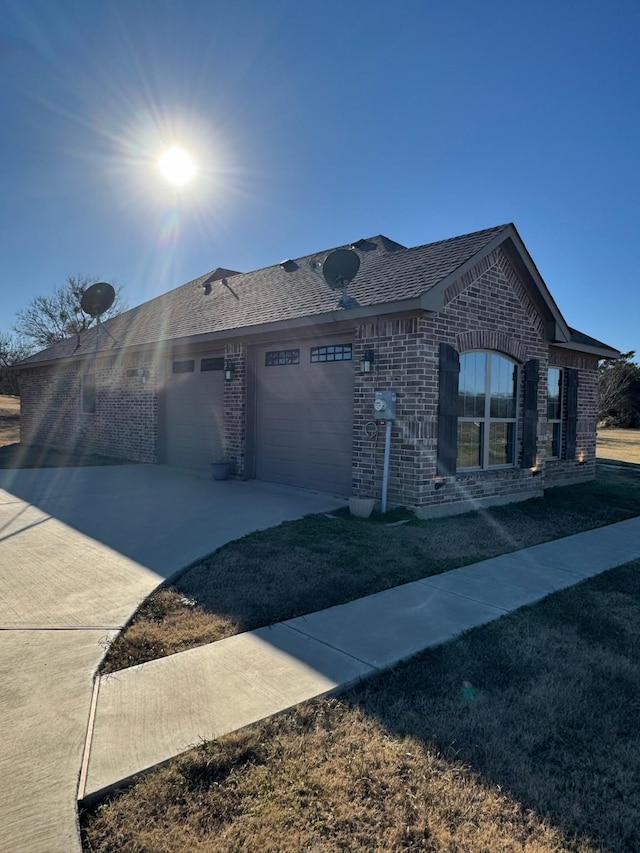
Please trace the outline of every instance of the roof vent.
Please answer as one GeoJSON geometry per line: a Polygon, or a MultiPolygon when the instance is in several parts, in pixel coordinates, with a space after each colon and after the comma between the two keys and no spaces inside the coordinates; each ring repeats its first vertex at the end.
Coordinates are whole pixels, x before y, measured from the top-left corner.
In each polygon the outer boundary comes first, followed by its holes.
{"type": "Polygon", "coordinates": [[[298,269],[298,264],[294,260],[288,259],[280,263],[280,267],[287,272],[292,272],[298,269]]]}

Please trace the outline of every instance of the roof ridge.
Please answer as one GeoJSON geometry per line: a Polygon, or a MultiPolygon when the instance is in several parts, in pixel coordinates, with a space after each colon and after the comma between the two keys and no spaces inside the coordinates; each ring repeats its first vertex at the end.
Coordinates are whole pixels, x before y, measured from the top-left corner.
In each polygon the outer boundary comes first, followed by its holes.
{"type": "Polygon", "coordinates": [[[413,249],[418,249],[428,247],[432,247],[441,244],[462,241],[468,238],[475,237],[486,233],[495,235],[510,227],[515,227],[511,221],[500,225],[495,226],[470,232],[464,234],[442,239],[428,243],[420,244],[410,248],[413,249]]]}

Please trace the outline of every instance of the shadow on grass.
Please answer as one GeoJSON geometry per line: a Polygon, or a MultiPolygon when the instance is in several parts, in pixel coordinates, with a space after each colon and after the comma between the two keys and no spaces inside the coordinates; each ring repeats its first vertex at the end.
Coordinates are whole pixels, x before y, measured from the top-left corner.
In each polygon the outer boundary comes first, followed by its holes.
{"type": "Polygon", "coordinates": [[[318,514],[248,536],[227,545],[208,558],[178,575],[144,602],[125,631],[112,644],[102,664],[102,673],[110,672],[250,630],[314,612],[442,572],[598,526],[617,522],[640,514],[640,482],[635,474],[617,470],[583,485],[549,490],[545,497],[486,511],[421,523],[400,511],[392,515],[392,521],[408,521],[398,526],[386,526],[382,517],[364,520],[337,512],[333,518],[318,514]]]}
{"type": "Polygon", "coordinates": [[[377,721],[392,735],[417,739],[446,758],[469,765],[489,785],[513,797],[524,807],[543,817],[568,836],[601,845],[603,851],[630,852],[640,850],[640,743],[637,738],[640,692],[640,561],[636,561],[473,631],[456,641],[424,654],[346,695],[343,701],[377,721]]]}
{"type": "Polygon", "coordinates": [[[614,458],[600,457],[597,458],[597,464],[607,466],[623,468],[631,470],[640,471],[640,463],[630,462],[625,461],[614,458]]]}
{"type": "Polygon", "coordinates": [[[636,628],[640,620],[640,560],[512,614],[412,660],[337,697],[315,700],[202,746],[153,771],[103,805],[80,815],[86,849],[102,853],[185,853],[201,847],[215,853],[231,850],[262,850],[266,853],[297,853],[301,850],[398,851],[521,853],[635,853],[640,847],[640,804],[637,793],[640,770],[640,744],[636,736],[640,693],[639,641],[636,628]]]}

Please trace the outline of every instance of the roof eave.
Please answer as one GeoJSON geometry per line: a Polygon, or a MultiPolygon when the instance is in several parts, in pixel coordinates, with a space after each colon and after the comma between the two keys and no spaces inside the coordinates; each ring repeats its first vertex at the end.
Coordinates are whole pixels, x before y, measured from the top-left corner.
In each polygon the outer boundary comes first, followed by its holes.
{"type": "Polygon", "coordinates": [[[530,255],[513,224],[509,223],[483,247],[424,294],[425,306],[429,305],[429,310],[444,310],[444,295],[448,287],[473,268],[496,249],[502,247],[519,274],[525,273],[530,281],[524,283],[529,295],[537,306],[546,313],[545,336],[549,342],[556,340],[570,342],[571,338],[569,327],[556,304],[530,255]],[[509,245],[513,247],[509,252],[509,245]]]}
{"type": "Polygon", "coordinates": [[[614,360],[620,358],[621,352],[613,348],[604,346],[600,347],[587,344],[583,344],[571,342],[568,343],[564,342],[553,341],[552,346],[562,349],[583,353],[595,356],[602,359],[610,359],[614,360]]]}
{"type": "Polygon", "coordinates": [[[381,315],[420,312],[432,312],[440,309],[432,307],[427,294],[422,297],[348,308],[339,308],[317,314],[249,326],[238,327],[178,338],[160,340],[128,346],[122,346],[25,364],[15,366],[15,370],[29,370],[92,360],[96,357],[141,352],[160,347],[166,349],[176,345],[192,345],[234,339],[245,339],[266,334],[345,322],[357,321],[381,315]]]}
{"type": "MultiPolygon", "coordinates": [[[[547,322],[546,336],[549,341],[560,340],[567,343],[571,343],[571,333],[568,325],[529,253],[514,225],[510,224],[503,233],[504,242],[510,239],[513,246],[517,253],[516,259],[516,272],[517,270],[517,261],[521,262],[529,276],[544,304],[551,316],[551,322],[547,322]]],[[[508,244],[505,248],[510,261],[513,259],[509,255],[508,244]]],[[[536,293],[528,295],[535,297],[536,293]]]]}

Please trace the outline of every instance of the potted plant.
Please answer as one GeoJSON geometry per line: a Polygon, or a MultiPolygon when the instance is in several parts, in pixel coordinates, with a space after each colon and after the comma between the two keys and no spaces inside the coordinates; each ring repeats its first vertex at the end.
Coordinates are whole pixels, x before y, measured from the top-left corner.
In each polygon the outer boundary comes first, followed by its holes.
{"type": "Polygon", "coordinates": [[[225,480],[229,478],[230,470],[229,462],[224,459],[222,459],[209,463],[213,480],[225,480]]]}
{"type": "Polygon", "coordinates": [[[351,496],[349,499],[349,508],[352,515],[362,518],[368,518],[372,513],[376,500],[376,498],[356,496],[351,496]]]}

